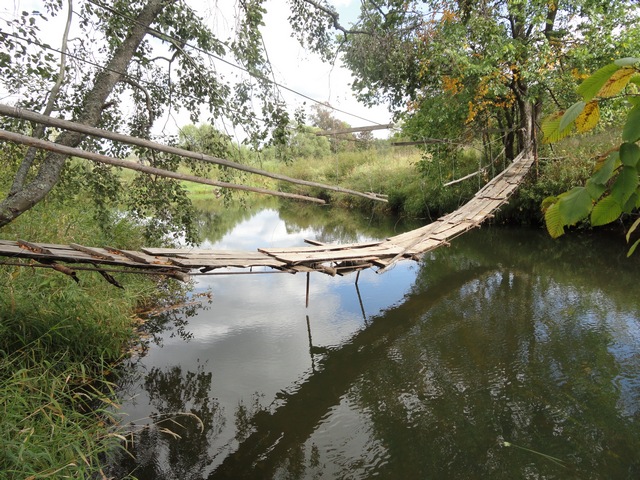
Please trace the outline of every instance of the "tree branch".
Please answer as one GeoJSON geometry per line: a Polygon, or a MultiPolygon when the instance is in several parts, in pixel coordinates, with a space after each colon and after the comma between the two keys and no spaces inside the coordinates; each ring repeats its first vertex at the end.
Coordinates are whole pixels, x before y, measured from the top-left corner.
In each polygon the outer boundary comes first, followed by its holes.
{"type": "MultiPolygon", "coordinates": [[[[55,83],[51,90],[44,110],[43,115],[50,116],[53,110],[58,95],[65,76],[67,43],[73,15],[73,4],[72,0],[68,0],[68,14],[62,40],[60,66],[58,75],[55,83]]],[[[30,170],[37,151],[34,147],[30,147],[27,151],[17,171],[10,189],[8,196],[12,196],[19,192],[24,186],[29,170],[30,170]]],[[[33,134],[34,138],[43,138],[45,131],[45,126],[39,123],[35,128],[33,134]]]]}
{"type": "Polygon", "coordinates": [[[337,30],[342,31],[346,39],[348,34],[368,34],[368,32],[361,30],[351,30],[344,27],[340,24],[339,19],[339,14],[335,11],[319,3],[315,0],[303,0],[304,2],[309,4],[327,15],[332,19],[333,27],[337,30]]]}

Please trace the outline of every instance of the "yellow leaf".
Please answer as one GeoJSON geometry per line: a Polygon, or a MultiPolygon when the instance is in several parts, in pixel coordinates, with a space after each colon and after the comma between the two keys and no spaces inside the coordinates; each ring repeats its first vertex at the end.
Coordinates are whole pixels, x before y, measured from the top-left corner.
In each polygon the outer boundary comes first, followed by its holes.
{"type": "Polygon", "coordinates": [[[586,105],[584,109],[575,120],[575,124],[578,132],[583,133],[588,131],[592,129],[596,126],[598,122],[600,117],[599,106],[597,101],[591,101],[586,105]]]}
{"type": "Polygon", "coordinates": [[[564,112],[556,112],[543,120],[541,127],[543,134],[543,143],[548,144],[557,142],[571,133],[573,123],[562,130],[560,130],[560,123],[564,112]]]}
{"type": "Polygon", "coordinates": [[[636,69],[632,67],[623,67],[615,72],[600,89],[597,95],[602,98],[612,97],[616,95],[625,88],[632,76],[636,73],[636,69]]]}

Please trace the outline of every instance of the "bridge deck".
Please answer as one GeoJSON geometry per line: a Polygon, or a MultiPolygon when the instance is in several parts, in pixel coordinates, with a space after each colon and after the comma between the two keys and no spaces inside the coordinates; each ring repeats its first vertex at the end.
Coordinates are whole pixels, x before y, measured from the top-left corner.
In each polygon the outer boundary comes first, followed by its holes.
{"type": "Polygon", "coordinates": [[[148,248],[137,251],[122,250],[111,247],[100,248],[80,246],[76,244],[62,245],[6,240],[0,240],[0,256],[35,260],[41,264],[50,266],[69,274],[73,273],[70,269],[60,266],[57,262],[73,264],[89,264],[99,270],[105,268],[98,265],[118,266],[171,276],[185,280],[189,273],[205,273],[215,269],[233,267],[245,269],[259,267],[292,273],[318,271],[332,275],[342,275],[367,268],[378,267],[380,273],[401,259],[418,259],[427,252],[447,243],[451,240],[469,230],[478,226],[504,204],[523,180],[533,162],[533,154],[520,154],[510,166],[484,186],[471,200],[457,210],[421,228],[379,241],[353,244],[331,245],[309,240],[310,246],[283,248],[261,248],[254,252],[223,250],[148,248]]]}

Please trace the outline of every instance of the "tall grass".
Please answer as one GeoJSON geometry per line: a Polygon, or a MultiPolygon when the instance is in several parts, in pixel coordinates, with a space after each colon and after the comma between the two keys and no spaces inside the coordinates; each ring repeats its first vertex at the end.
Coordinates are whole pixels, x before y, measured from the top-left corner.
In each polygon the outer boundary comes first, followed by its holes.
{"type": "MultiPolygon", "coordinates": [[[[448,187],[442,187],[446,181],[459,177],[478,169],[479,160],[476,154],[463,151],[454,159],[446,157],[438,158],[423,154],[416,148],[389,148],[340,153],[320,159],[310,158],[295,159],[291,164],[270,164],[265,167],[293,177],[350,188],[357,191],[381,193],[388,196],[389,204],[383,204],[357,197],[318,190],[311,190],[311,194],[327,199],[335,205],[350,208],[373,208],[382,213],[391,213],[410,218],[421,218],[434,219],[438,216],[454,209],[469,198],[477,188],[477,184],[472,181],[448,187]]],[[[297,193],[310,192],[299,186],[281,183],[278,188],[297,193]]]]}
{"type": "MultiPolygon", "coordinates": [[[[160,300],[163,294],[155,280],[139,275],[115,275],[126,290],[116,289],[95,272],[78,271],[79,285],[69,277],[35,265],[29,266],[0,265],[0,477],[4,479],[49,478],[101,478],[100,457],[120,445],[114,414],[117,410],[117,400],[108,378],[111,371],[135,340],[136,310],[145,304],[160,300]]],[[[92,209],[92,200],[81,195],[69,196],[54,193],[51,197],[0,230],[0,238],[12,239],[21,238],[35,242],[80,243],[91,245],[114,245],[123,248],[137,248],[144,242],[139,227],[114,214],[107,229],[97,225],[92,209]]],[[[0,258],[3,263],[16,263],[16,259],[0,258]]]]}

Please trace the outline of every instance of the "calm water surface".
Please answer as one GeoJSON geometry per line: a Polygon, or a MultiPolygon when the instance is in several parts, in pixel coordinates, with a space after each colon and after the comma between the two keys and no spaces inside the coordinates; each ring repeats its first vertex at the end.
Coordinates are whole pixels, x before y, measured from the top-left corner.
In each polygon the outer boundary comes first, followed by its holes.
{"type": "MultiPolygon", "coordinates": [[[[150,321],[153,334],[147,354],[128,365],[120,383],[124,420],[135,433],[129,451],[112,460],[110,474],[119,479],[130,473],[141,479],[326,479],[465,479],[469,478],[594,479],[640,479],[640,333],[639,256],[626,260],[620,239],[571,236],[558,242],[550,240],[543,231],[487,227],[468,233],[417,263],[405,261],[381,276],[366,270],[355,285],[355,275],[334,278],[321,274],[311,274],[309,308],[305,307],[306,276],[284,274],[200,277],[194,293],[211,292],[211,302],[187,315],[170,315],[150,321]]],[[[243,212],[230,219],[211,212],[203,216],[204,248],[254,249],[258,247],[302,245],[304,238],[341,243],[390,236],[400,226],[379,224],[357,215],[348,220],[333,213],[268,209],[243,212]]]]}

